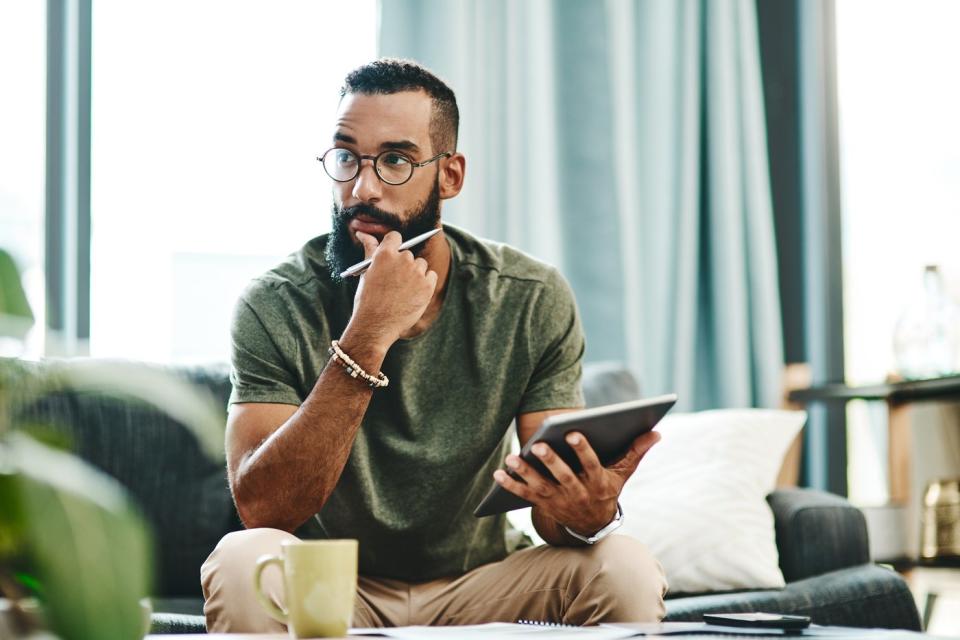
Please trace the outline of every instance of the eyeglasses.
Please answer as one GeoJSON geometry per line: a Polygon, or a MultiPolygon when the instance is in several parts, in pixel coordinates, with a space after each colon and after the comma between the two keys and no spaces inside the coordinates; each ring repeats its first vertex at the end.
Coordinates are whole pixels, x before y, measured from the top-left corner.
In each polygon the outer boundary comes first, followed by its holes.
{"type": "Polygon", "coordinates": [[[404,184],[411,178],[415,168],[422,167],[434,162],[441,158],[449,157],[453,154],[447,151],[422,162],[415,162],[408,156],[400,152],[392,150],[386,150],[375,156],[367,155],[358,155],[347,149],[334,147],[328,150],[321,156],[317,158],[330,178],[338,182],[348,182],[354,179],[359,174],[362,159],[372,159],[375,172],[382,181],[393,186],[404,184]]]}

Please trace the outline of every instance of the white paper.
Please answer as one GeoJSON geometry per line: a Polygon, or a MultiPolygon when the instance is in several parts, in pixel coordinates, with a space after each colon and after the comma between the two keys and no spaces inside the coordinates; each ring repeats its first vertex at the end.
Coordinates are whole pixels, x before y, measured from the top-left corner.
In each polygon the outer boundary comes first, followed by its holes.
{"type": "Polygon", "coordinates": [[[617,640],[633,636],[638,633],[633,629],[599,626],[587,627],[500,623],[491,623],[479,625],[451,626],[419,626],[376,628],[358,628],[350,630],[349,636],[376,636],[394,638],[402,640],[442,640],[446,639],[469,640],[484,640],[492,638],[527,640],[560,640],[572,638],[582,638],[586,640],[617,640]]]}

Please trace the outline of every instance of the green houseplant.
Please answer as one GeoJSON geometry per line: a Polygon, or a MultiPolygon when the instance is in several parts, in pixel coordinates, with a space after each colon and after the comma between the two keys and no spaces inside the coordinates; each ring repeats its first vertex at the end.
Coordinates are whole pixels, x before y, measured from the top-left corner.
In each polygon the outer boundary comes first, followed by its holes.
{"type": "MultiPolygon", "coordinates": [[[[31,620],[16,603],[32,597],[39,601],[43,623],[60,638],[132,639],[141,637],[145,631],[142,601],[151,587],[152,540],[148,525],[125,490],[118,482],[66,450],[44,442],[44,425],[30,424],[20,418],[21,410],[44,395],[66,389],[122,396],[159,407],[191,430],[209,456],[223,458],[223,410],[185,382],[155,369],[122,362],[108,363],[81,359],[39,363],[0,357],[0,594],[10,601],[8,631],[26,633],[31,620]]],[[[21,341],[34,321],[11,256],[0,248],[0,337],[21,341]]]]}

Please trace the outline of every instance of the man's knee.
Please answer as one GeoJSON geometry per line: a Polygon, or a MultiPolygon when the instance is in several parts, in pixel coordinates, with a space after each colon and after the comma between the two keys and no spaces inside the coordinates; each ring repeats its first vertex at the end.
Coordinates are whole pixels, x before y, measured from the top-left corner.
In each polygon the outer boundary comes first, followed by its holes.
{"type": "MultiPolygon", "coordinates": [[[[253,575],[257,558],[264,554],[278,554],[284,541],[298,539],[288,532],[266,527],[232,532],[224,536],[201,567],[201,583],[205,601],[204,610],[209,631],[265,631],[284,628],[268,617],[257,601],[253,584],[253,575]]],[[[265,573],[264,578],[265,591],[272,596],[282,591],[279,576],[265,573]]]]}
{"type": "Polygon", "coordinates": [[[659,620],[666,614],[663,600],[667,585],[661,566],[644,544],[629,536],[613,535],[591,547],[582,549],[583,560],[579,569],[580,579],[580,590],[570,608],[568,622],[579,624],[596,624],[600,622],[650,622],[659,620]]]}
{"type": "Polygon", "coordinates": [[[295,536],[282,530],[267,528],[257,528],[230,532],[222,538],[201,567],[201,580],[205,592],[208,585],[219,570],[239,568],[252,576],[256,559],[261,555],[268,553],[275,554],[279,553],[281,542],[288,540],[298,540],[295,536]]]}

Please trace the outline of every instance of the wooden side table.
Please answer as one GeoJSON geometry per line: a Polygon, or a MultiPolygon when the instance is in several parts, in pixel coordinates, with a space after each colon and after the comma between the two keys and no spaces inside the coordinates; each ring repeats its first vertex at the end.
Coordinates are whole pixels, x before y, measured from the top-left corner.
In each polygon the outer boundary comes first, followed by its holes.
{"type": "Polygon", "coordinates": [[[816,386],[791,392],[788,398],[793,402],[804,404],[812,402],[845,402],[856,399],[885,401],[888,408],[888,445],[889,455],[888,464],[890,501],[897,504],[907,504],[911,495],[911,479],[912,445],[910,411],[911,404],[928,401],[960,401],[960,375],[932,379],[853,387],[841,383],[816,386]]]}
{"type": "Polygon", "coordinates": [[[887,439],[888,456],[887,460],[889,503],[885,508],[899,508],[902,512],[902,529],[905,533],[902,552],[915,561],[919,557],[922,498],[926,482],[939,477],[960,475],[960,374],[933,379],[890,383],[855,387],[842,384],[828,384],[795,390],[788,395],[789,400],[802,405],[814,402],[844,403],[857,399],[885,402],[888,410],[887,439]],[[918,443],[930,443],[932,438],[936,438],[936,447],[918,451],[918,443]],[[930,431],[937,424],[946,425],[943,431],[930,431]]]}

